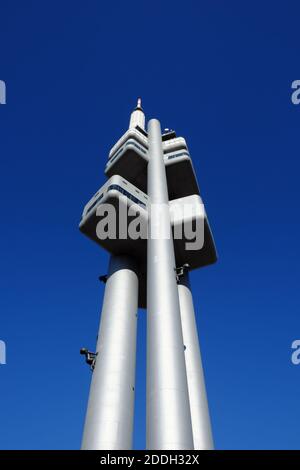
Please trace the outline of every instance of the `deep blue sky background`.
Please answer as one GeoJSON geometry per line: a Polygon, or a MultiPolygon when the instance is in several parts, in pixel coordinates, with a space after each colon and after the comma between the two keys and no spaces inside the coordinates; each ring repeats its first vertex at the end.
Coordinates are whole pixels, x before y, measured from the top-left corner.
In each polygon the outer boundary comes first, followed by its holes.
{"type": "MultiPolygon", "coordinates": [[[[299,2],[241,1],[116,1],[0,0],[0,78],[7,82],[7,106],[0,106],[1,268],[0,338],[7,342],[7,365],[0,367],[0,449],[79,449],[91,373],[78,352],[81,345],[94,349],[103,292],[97,276],[106,272],[107,255],[82,236],[77,228],[83,206],[104,181],[103,169],[109,149],[125,130],[137,96],[141,95],[147,117],[158,117],[164,127],[171,127],[187,138],[219,253],[217,265],[193,273],[192,280],[216,448],[300,448],[299,430],[300,414],[299,394],[300,368],[290,363],[291,342],[300,337],[300,305],[299,142],[300,108],[291,104],[291,81],[300,79],[299,2]]],[[[140,312],[139,323],[135,448],[143,448],[145,419],[145,312],[140,312]]]]}

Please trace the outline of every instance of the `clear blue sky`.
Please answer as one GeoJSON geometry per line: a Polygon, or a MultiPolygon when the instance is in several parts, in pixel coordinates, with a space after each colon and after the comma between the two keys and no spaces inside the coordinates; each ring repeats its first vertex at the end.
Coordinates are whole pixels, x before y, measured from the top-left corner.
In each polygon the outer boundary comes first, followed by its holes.
{"type": "MultiPolygon", "coordinates": [[[[7,365],[0,367],[0,449],[79,449],[91,374],[79,353],[80,346],[94,348],[103,293],[98,276],[106,272],[108,255],[79,233],[78,226],[83,205],[105,180],[103,170],[109,149],[125,130],[137,96],[141,95],[147,116],[160,118],[163,126],[173,128],[187,139],[219,252],[217,265],[193,273],[192,280],[216,448],[299,448],[300,407],[299,403],[300,367],[290,364],[291,342],[300,338],[300,300],[299,145],[300,108],[291,104],[291,81],[300,79],[299,2],[223,1],[114,1],[0,0],[0,78],[7,83],[7,106],[0,106],[1,255],[0,338],[7,343],[7,365]]],[[[145,420],[145,312],[140,312],[139,323],[135,447],[143,449],[145,420]]]]}

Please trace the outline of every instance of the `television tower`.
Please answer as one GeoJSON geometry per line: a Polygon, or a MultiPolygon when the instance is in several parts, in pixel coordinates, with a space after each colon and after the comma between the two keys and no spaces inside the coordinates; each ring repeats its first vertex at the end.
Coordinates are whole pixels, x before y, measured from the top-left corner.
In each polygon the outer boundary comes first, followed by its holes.
{"type": "Polygon", "coordinates": [[[162,133],[159,121],[155,119],[150,120],[145,131],[145,117],[139,97],[136,107],[131,114],[129,128],[111,149],[105,169],[108,180],[95,194],[84,208],[79,228],[86,235],[110,253],[108,274],[100,277],[106,284],[96,351],[81,350],[93,372],[81,449],[114,450],[132,449],[134,407],[136,350],[137,314],[138,308],[147,308],[147,422],[146,441],[148,450],[172,450],[213,449],[213,442],[192,295],[189,278],[189,271],[214,263],[217,258],[214,242],[203,204],[199,194],[199,188],[185,139],[177,136],[173,130],[165,129],[162,133]],[[116,225],[111,233],[99,234],[99,228],[107,226],[110,207],[116,215],[116,225]],[[140,225],[146,226],[146,236],[132,237],[131,224],[138,215],[140,225]],[[197,228],[193,233],[195,238],[203,236],[200,245],[191,243],[191,237],[184,232],[178,237],[178,230],[187,225],[197,228]],[[125,210],[128,215],[126,220],[122,215],[125,210]],[[184,206],[193,209],[186,213],[184,206]]]}

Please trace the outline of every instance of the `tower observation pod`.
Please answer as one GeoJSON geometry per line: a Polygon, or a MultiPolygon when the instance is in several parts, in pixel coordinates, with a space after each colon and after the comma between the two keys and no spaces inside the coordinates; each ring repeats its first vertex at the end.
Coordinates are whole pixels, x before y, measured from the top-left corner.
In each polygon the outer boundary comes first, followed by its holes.
{"type": "Polygon", "coordinates": [[[84,348],[80,350],[92,370],[92,376],[81,449],[108,450],[128,450],[133,449],[135,384],[136,344],[138,309],[146,309],[147,321],[147,348],[146,445],[148,450],[213,450],[213,441],[201,354],[200,349],[189,272],[217,262],[217,255],[215,245],[186,141],[167,128],[162,134],[159,120],[151,119],[146,127],[145,116],[140,97],[131,115],[128,129],[111,149],[105,169],[107,180],[84,207],[79,227],[81,232],[110,254],[108,272],[99,278],[105,283],[105,290],[96,349],[93,353],[84,348]]]}

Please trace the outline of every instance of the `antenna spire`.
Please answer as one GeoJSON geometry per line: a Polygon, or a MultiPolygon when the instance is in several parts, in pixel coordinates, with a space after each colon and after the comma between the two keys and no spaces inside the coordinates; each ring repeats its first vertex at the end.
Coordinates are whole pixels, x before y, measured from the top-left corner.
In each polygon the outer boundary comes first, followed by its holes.
{"type": "Polygon", "coordinates": [[[137,104],[133,111],[132,111],[130,119],[129,128],[136,128],[138,125],[141,129],[145,129],[145,117],[144,112],[142,108],[142,101],[140,97],[138,97],[137,102],[137,104]]]}

